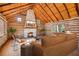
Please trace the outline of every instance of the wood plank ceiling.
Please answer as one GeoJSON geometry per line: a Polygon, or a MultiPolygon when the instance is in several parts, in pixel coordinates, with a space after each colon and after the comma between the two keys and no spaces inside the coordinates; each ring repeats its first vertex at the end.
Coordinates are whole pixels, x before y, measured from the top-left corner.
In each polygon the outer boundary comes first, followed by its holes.
{"type": "Polygon", "coordinates": [[[16,16],[19,14],[20,15],[25,15],[27,10],[31,8],[32,9],[34,10],[36,18],[37,18],[44,22],[45,23],[52,22],[56,22],[60,20],[65,20],[70,18],[79,16],[79,4],[71,3],[42,3],[44,4],[40,3],[35,4],[31,3],[8,3],[4,4],[5,3],[1,4],[0,5],[0,13],[1,13],[6,17],[8,21],[11,20],[13,20],[15,17],[16,16]]]}

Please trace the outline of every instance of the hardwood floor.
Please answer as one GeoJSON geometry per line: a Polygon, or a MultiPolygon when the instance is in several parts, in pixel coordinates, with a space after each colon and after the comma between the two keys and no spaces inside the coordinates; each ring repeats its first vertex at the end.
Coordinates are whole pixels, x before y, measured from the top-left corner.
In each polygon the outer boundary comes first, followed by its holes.
{"type": "MultiPolygon", "coordinates": [[[[15,46],[13,46],[14,42],[13,40],[9,40],[8,42],[3,45],[3,47],[1,47],[0,52],[0,56],[20,56],[20,48],[15,47],[18,49],[14,49],[15,46]]],[[[68,56],[79,56],[79,46],[78,48],[69,54],[68,56]]]]}
{"type": "Polygon", "coordinates": [[[69,54],[68,56],[79,56],[79,39],[77,40],[78,42],[78,48],[69,54]]]}
{"type": "Polygon", "coordinates": [[[15,50],[14,49],[14,45],[13,47],[14,41],[13,40],[9,40],[8,42],[3,45],[3,47],[1,47],[0,52],[0,56],[19,56],[20,54],[20,53],[19,49],[15,50]]]}
{"type": "Polygon", "coordinates": [[[79,56],[79,48],[77,48],[77,49],[70,53],[68,56],[79,56]]]}

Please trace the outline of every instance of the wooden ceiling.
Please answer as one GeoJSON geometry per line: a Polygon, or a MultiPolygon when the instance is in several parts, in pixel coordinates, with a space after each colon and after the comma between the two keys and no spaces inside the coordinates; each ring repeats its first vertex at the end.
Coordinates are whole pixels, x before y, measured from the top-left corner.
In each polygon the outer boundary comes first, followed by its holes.
{"type": "Polygon", "coordinates": [[[18,15],[25,15],[27,10],[31,8],[32,9],[34,10],[36,18],[37,18],[44,22],[45,23],[51,22],[55,22],[61,20],[65,20],[70,18],[79,16],[79,4],[73,3],[42,3],[44,4],[40,3],[35,4],[33,3],[5,3],[7,4],[2,3],[1,5],[0,3],[0,13],[1,13],[6,17],[8,21],[11,20],[12,20],[18,15]]]}

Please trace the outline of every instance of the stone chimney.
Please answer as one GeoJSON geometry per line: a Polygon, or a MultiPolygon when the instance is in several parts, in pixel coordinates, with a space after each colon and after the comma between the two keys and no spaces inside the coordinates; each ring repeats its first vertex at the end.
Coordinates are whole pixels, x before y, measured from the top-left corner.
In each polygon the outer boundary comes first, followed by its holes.
{"type": "Polygon", "coordinates": [[[36,28],[33,28],[34,24],[36,27],[36,21],[34,11],[32,9],[28,9],[30,10],[27,10],[26,19],[25,24],[24,28],[25,26],[24,32],[24,36],[27,37],[28,35],[28,33],[33,32],[33,36],[36,36],[36,28]],[[32,24],[33,24],[33,25],[32,26],[32,24]]]}

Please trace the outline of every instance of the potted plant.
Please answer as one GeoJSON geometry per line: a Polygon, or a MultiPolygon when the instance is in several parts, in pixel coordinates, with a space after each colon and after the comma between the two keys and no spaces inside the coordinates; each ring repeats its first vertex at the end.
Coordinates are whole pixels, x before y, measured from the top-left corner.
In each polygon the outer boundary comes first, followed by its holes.
{"type": "Polygon", "coordinates": [[[10,27],[8,30],[8,35],[10,39],[14,39],[16,30],[15,28],[10,27]]]}
{"type": "Polygon", "coordinates": [[[38,31],[42,34],[40,35],[45,35],[45,29],[40,29],[40,31],[38,31]]]}

